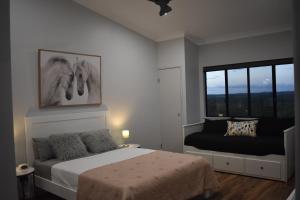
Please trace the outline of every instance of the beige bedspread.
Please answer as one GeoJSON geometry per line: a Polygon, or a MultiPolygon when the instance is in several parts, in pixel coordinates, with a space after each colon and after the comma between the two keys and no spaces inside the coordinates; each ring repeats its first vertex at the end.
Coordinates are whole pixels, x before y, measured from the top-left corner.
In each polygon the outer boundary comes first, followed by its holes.
{"type": "Polygon", "coordinates": [[[212,168],[206,160],[201,157],[161,151],[156,151],[151,153],[94,169],[88,171],[83,173],[79,176],[79,182],[77,196],[77,200],[186,200],[204,193],[206,191],[216,191],[218,188],[218,184],[212,168]]]}

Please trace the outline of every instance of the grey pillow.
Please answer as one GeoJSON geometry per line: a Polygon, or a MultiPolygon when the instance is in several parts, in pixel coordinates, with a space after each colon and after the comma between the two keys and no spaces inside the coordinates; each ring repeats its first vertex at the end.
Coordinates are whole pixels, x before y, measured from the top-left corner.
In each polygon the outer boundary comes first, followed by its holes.
{"type": "Polygon", "coordinates": [[[105,129],[101,130],[86,132],[80,134],[82,140],[87,147],[88,151],[92,153],[102,153],[108,151],[113,150],[118,148],[118,146],[110,135],[109,130],[105,129]]]}
{"type": "Polygon", "coordinates": [[[35,158],[41,161],[45,161],[50,159],[55,158],[55,156],[50,144],[48,138],[34,138],[32,139],[33,143],[33,147],[35,158]]]}
{"type": "Polygon", "coordinates": [[[85,146],[81,140],[78,134],[62,134],[58,135],[51,135],[49,138],[50,143],[55,154],[58,159],[63,161],[70,160],[82,157],[88,156],[88,153],[85,146]]]}
{"type": "Polygon", "coordinates": [[[35,160],[39,160],[39,156],[37,146],[35,142],[34,143],[34,139],[32,139],[32,143],[34,156],[35,160]]]}

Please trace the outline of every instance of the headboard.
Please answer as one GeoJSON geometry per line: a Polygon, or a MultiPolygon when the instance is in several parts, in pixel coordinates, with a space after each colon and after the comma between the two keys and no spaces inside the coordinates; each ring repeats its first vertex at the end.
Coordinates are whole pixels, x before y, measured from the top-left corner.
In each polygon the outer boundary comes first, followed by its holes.
{"type": "Polygon", "coordinates": [[[88,131],[103,129],[109,129],[108,114],[108,110],[103,110],[99,111],[92,111],[70,112],[50,112],[34,114],[29,114],[25,117],[26,145],[26,152],[27,160],[28,164],[32,165],[34,160],[34,156],[32,144],[32,138],[41,137],[47,137],[52,134],[75,133],[75,132],[88,131]]]}

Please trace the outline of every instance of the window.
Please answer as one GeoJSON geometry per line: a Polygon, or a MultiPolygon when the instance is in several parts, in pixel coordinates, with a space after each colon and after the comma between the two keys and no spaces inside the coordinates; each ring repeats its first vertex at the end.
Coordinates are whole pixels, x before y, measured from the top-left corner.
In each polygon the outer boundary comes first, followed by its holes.
{"type": "Polygon", "coordinates": [[[226,106],[225,85],[225,71],[223,70],[223,71],[206,72],[207,94],[207,105],[208,115],[213,116],[222,116],[226,115],[226,106]]]}
{"type": "Polygon", "coordinates": [[[284,118],[293,117],[294,115],[294,68],[293,64],[286,64],[282,65],[277,65],[276,68],[276,80],[277,100],[277,114],[279,118],[284,118]]]}
{"type": "Polygon", "coordinates": [[[247,69],[231,69],[233,70],[228,70],[228,103],[229,115],[232,116],[247,116],[248,114],[248,96],[247,69]]]}
{"type": "Polygon", "coordinates": [[[265,67],[258,67],[250,68],[250,85],[251,107],[251,115],[253,116],[262,117],[270,117],[274,116],[273,101],[272,70],[272,66],[267,66],[265,67]]]}
{"type": "Polygon", "coordinates": [[[209,117],[223,116],[240,117],[274,117],[283,118],[294,117],[294,66],[290,57],[289,59],[282,59],[258,62],[236,64],[224,66],[206,67],[204,69],[206,89],[206,115],[209,117]]]}

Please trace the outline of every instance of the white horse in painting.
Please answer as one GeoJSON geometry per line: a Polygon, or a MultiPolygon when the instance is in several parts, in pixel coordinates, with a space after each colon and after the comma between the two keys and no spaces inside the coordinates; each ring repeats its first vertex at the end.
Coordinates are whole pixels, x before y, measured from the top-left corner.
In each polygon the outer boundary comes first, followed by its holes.
{"type": "Polygon", "coordinates": [[[96,104],[100,103],[100,72],[90,63],[84,60],[80,61],[75,62],[75,70],[76,68],[75,74],[77,81],[77,91],[79,96],[83,95],[85,91],[84,90],[85,83],[87,84],[88,92],[88,102],[86,103],[92,104],[96,104]]]}
{"type": "Polygon", "coordinates": [[[73,93],[74,73],[71,66],[68,60],[63,57],[56,56],[49,59],[46,64],[42,71],[42,91],[41,102],[43,106],[53,106],[62,105],[63,97],[70,101],[73,97],[73,93]]]}

